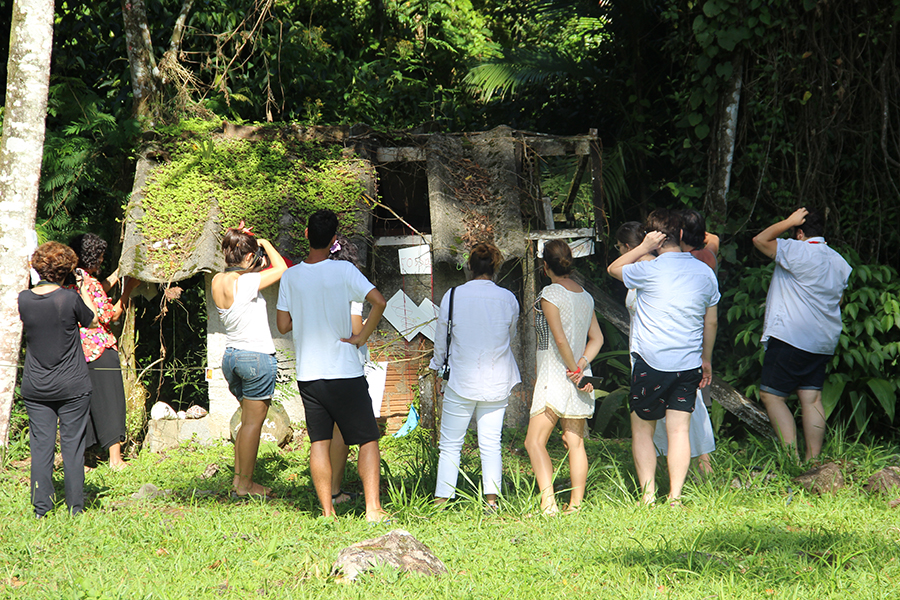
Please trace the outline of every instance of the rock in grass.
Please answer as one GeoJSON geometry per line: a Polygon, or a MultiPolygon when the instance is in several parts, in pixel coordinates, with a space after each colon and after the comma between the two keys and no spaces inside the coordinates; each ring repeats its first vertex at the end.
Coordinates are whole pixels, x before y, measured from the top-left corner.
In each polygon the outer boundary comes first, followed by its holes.
{"type": "Polygon", "coordinates": [[[794,481],[801,485],[809,492],[818,494],[829,493],[833,494],[845,487],[845,483],[843,475],[840,468],[836,463],[829,462],[814,468],[795,478],[794,481]]]}
{"type": "Polygon", "coordinates": [[[893,488],[900,488],[900,467],[890,466],[875,473],[868,478],[867,482],[864,486],[865,491],[869,493],[879,493],[890,494],[893,488]]]}
{"type": "Polygon", "coordinates": [[[159,496],[163,496],[171,494],[171,490],[161,490],[151,483],[145,483],[139,488],[138,492],[132,494],[132,498],[139,499],[151,499],[159,496]]]}
{"type": "Polygon", "coordinates": [[[396,529],[380,537],[359,542],[341,550],[332,568],[332,576],[342,576],[349,581],[355,580],[359,574],[380,566],[388,565],[401,571],[418,573],[426,575],[439,575],[447,572],[446,566],[431,551],[428,547],[403,529],[396,529]]]}

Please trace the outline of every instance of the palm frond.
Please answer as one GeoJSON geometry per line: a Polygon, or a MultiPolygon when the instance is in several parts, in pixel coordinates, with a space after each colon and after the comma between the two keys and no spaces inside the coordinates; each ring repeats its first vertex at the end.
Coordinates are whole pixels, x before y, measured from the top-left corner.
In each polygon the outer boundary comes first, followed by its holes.
{"type": "Polygon", "coordinates": [[[594,67],[563,52],[547,49],[520,49],[509,52],[505,55],[482,63],[472,68],[464,79],[464,84],[483,101],[488,101],[495,96],[502,98],[515,93],[520,87],[541,84],[554,80],[562,80],[567,78],[582,79],[594,76],[598,73],[594,67]]]}

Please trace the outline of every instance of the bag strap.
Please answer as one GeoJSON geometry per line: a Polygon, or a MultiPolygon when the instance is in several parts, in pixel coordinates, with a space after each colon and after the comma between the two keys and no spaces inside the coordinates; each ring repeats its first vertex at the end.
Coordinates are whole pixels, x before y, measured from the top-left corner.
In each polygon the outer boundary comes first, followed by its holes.
{"type": "Polygon", "coordinates": [[[453,317],[453,303],[454,299],[455,287],[452,287],[450,291],[450,299],[447,331],[446,352],[444,364],[447,365],[449,358],[451,342],[451,337],[453,317]]]}

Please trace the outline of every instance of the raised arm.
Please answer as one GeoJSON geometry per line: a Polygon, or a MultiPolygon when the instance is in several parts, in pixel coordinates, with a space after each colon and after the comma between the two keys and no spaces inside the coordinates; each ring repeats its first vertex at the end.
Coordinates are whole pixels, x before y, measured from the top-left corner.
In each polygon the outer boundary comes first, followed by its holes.
{"type": "Polygon", "coordinates": [[[756,248],[770,258],[775,258],[777,250],[777,239],[784,233],[793,227],[798,227],[804,223],[806,216],[809,212],[806,208],[799,208],[787,218],[770,226],[753,238],[753,242],[756,248]]]}
{"type": "Polygon", "coordinates": [[[264,239],[259,239],[258,243],[265,251],[268,257],[271,268],[261,271],[260,289],[263,289],[279,281],[282,275],[287,270],[287,264],[283,258],[269,241],[264,239]]]}
{"type": "Polygon", "coordinates": [[[622,270],[625,265],[632,264],[638,261],[644,256],[657,249],[662,245],[666,238],[666,234],[656,231],[652,231],[647,233],[639,246],[623,254],[608,266],[608,273],[615,278],[621,281],[623,280],[622,270]]]}
{"type": "Polygon", "coordinates": [[[710,251],[714,256],[717,256],[719,251],[720,245],[720,239],[717,235],[707,232],[704,239],[704,247],[710,251]]]}

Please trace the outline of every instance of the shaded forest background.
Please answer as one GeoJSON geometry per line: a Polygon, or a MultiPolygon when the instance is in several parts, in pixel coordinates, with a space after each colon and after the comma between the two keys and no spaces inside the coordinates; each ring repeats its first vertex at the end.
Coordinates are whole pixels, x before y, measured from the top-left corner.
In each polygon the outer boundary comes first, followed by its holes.
{"type": "MultiPolygon", "coordinates": [[[[98,1],[87,3],[58,0],[45,151],[37,225],[41,239],[67,240],[74,234],[92,230],[116,244],[120,238],[122,209],[132,188],[135,157],[142,143],[185,118],[222,119],[237,123],[292,122],[309,125],[364,124],[386,132],[416,127],[434,131],[478,131],[506,124],[518,129],[565,135],[597,129],[603,144],[607,222],[596,225],[606,237],[625,220],[639,220],[657,206],[698,208],[708,216],[708,228],[722,237],[720,329],[714,367],[724,378],[755,399],[762,353],[758,343],[771,264],[752,249],[751,236],[801,205],[826,212],[829,241],[855,268],[845,300],[845,327],[824,395],[829,420],[875,436],[892,435],[900,378],[900,72],[900,1],[730,0],[593,0],[587,1],[386,0],[98,1]],[[125,24],[136,18],[146,23],[149,101],[136,104],[125,24]]],[[[189,402],[204,395],[203,382],[178,370],[202,355],[204,325],[188,318],[205,312],[184,304],[155,323],[147,317],[141,345],[166,344],[169,358],[151,386],[160,397],[189,402]],[[183,321],[198,332],[177,338],[183,321]]],[[[7,51],[11,3],[0,16],[0,47],[7,51]]],[[[202,304],[202,290],[188,282],[182,302],[202,304]]],[[[569,180],[575,164],[552,165],[547,172],[569,180]]],[[[598,282],[615,291],[601,269],[593,269],[598,282]]],[[[6,54],[2,55],[0,81],[6,82],[6,54]]],[[[624,341],[610,334],[609,345],[621,347],[624,341]]]]}

